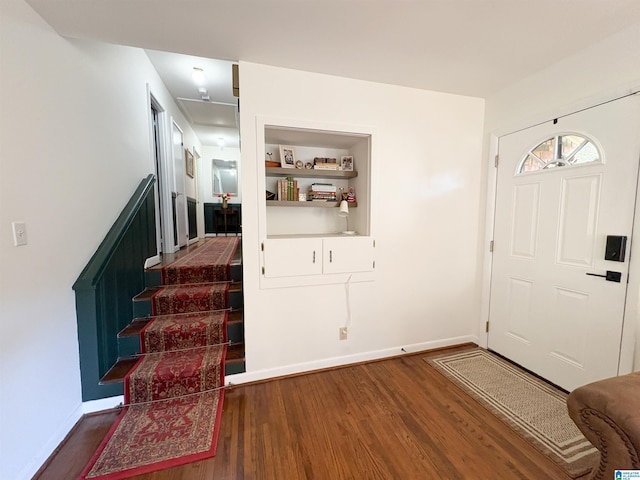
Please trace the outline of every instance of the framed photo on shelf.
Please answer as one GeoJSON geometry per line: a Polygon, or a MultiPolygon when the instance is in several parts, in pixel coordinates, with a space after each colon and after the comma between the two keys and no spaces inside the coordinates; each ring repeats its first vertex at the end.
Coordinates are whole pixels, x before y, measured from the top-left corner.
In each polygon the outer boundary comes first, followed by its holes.
{"type": "Polygon", "coordinates": [[[342,156],[341,159],[341,167],[342,171],[353,171],[353,156],[342,156]]]}
{"type": "Polygon", "coordinates": [[[188,148],[185,150],[186,172],[187,175],[192,178],[194,177],[194,157],[193,155],[188,148]]]}
{"type": "Polygon", "coordinates": [[[280,160],[282,168],[295,168],[296,161],[295,154],[295,150],[293,146],[279,145],[280,153],[280,160]]]}

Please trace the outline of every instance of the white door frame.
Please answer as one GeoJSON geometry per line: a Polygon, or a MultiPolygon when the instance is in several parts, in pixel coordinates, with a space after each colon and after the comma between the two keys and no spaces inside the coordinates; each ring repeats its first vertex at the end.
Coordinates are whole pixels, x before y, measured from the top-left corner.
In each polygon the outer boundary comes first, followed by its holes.
{"type": "Polygon", "coordinates": [[[160,262],[160,253],[174,253],[173,241],[167,242],[167,238],[173,239],[172,225],[170,177],[171,167],[168,163],[170,155],[168,140],[168,124],[167,111],[152,92],[149,84],[147,84],[147,101],[149,120],[149,137],[151,157],[151,161],[157,181],[154,187],[154,192],[156,196],[156,231],[157,255],[147,260],[144,268],[148,268],[160,262]],[[151,109],[152,105],[158,112],[158,147],[160,170],[157,170],[155,155],[153,146],[154,142],[153,120],[151,116],[151,109]]]}
{"type": "Polygon", "coordinates": [[[196,223],[195,227],[196,231],[196,236],[192,239],[187,240],[189,245],[190,245],[199,241],[200,240],[201,220],[200,216],[201,194],[201,188],[199,183],[200,181],[200,172],[201,156],[198,151],[195,145],[193,146],[194,180],[195,193],[196,207],[196,223]]]}
{"type": "MultiPolygon", "coordinates": [[[[172,229],[170,238],[174,252],[178,250],[183,246],[188,245],[188,221],[186,191],[186,175],[184,167],[176,171],[175,160],[175,148],[173,136],[174,132],[174,127],[180,132],[181,138],[181,154],[184,160],[184,141],[185,135],[183,130],[173,116],[170,118],[170,142],[171,154],[170,158],[172,179],[171,184],[173,186],[172,191],[176,193],[176,225],[173,221],[173,207],[171,204],[171,225],[172,229]],[[180,209],[180,202],[177,196],[183,196],[182,205],[180,209]],[[177,237],[177,243],[174,244],[174,229],[177,237]],[[178,186],[178,181],[182,184],[178,186]],[[180,186],[182,191],[178,191],[180,186]],[[183,220],[182,224],[179,222],[183,220]]],[[[173,198],[169,195],[169,202],[173,198]]]]}
{"type": "MultiPolygon", "coordinates": [[[[639,94],[640,86],[631,90],[625,95],[610,95],[597,98],[593,97],[580,103],[564,109],[559,113],[547,115],[535,121],[528,122],[528,125],[520,125],[516,128],[504,129],[490,133],[488,142],[487,185],[485,233],[482,252],[484,252],[483,264],[481,304],[481,312],[477,331],[478,345],[484,348],[488,348],[488,334],[485,329],[489,320],[491,291],[492,257],[490,246],[494,237],[497,185],[497,169],[495,165],[495,160],[499,150],[499,137],[545,122],[633,94],[639,94]]],[[[636,192],[636,203],[633,221],[633,228],[632,239],[630,243],[629,278],[622,329],[622,336],[618,376],[632,372],[635,364],[640,369],[640,352],[636,352],[640,307],[640,251],[636,245],[640,240],[640,209],[638,203],[640,196],[640,182],[636,192]]]]}

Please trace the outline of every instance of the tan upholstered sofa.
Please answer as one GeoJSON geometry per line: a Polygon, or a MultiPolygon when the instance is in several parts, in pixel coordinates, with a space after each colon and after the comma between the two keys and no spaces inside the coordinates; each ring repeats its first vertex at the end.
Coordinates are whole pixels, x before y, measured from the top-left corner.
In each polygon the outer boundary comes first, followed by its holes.
{"type": "Polygon", "coordinates": [[[600,452],[600,463],[592,472],[589,480],[614,479],[615,470],[640,470],[640,372],[637,372],[592,383],[578,388],[569,395],[567,403],[570,416],[585,436],[600,452]]]}

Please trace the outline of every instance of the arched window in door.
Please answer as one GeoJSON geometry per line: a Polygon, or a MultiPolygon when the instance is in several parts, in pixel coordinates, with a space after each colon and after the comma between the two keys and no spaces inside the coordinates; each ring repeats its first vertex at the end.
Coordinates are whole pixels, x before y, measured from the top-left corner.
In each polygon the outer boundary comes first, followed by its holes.
{"type": "Polygon", "coordinates": [[[557,135],[546,140],[540,143],[526,153],[518,166],[517,175],[560,167],[578,165],[595,162],[600,162],[602,157],[600,151],[594,141],[585,136],[574,133],[557,135]]]}

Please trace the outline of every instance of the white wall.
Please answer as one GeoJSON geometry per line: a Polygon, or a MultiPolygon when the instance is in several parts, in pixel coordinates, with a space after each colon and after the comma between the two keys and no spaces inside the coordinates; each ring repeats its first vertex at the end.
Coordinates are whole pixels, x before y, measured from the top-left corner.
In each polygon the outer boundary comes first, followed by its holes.
{"type": "Polygon", "coordinates": [[[403,346],[408,351],[473,340],[477,333],[480,291],[476,281],[479,216],[482,140],[484,100],[321,75],[240,62],[242,100],[241,121],[243,209],[244,296],[247,372],[232,381],[269,377],[274,375],[400,353],[403,346]],[[352,324],[347,341],[338,341],[338,327],[346,321],[345,288],[340,285],[259,290],[260,250],[258,202],[264,202],[264,192],[257,189],[258,164],[264,162],[264,152],[256,152],[256,116],[262,116],[318,122],[373,126],[377,132],[372,163],[372,229],[376,242],[376,282],[351,284],[352,324]]]}
{"type": "Polygon", "coordinates": [[[528,126],[535,122],[573,111],[578,106],[587,106],[595,100],[600,100],[628,92],[630,88],[640,86],[640,51],[637,47],[640,43],[640,25],[622,31],[615,35],[562,61],[532,75],[487,98],[485,125],[487,132],[500,132],[528,126]]]}
{"type": "MultiPolygon", "coordinates": [[[[142,50],[66,39],[56,34],[21,0],[0,1],[0,173],[0,478],[16,480],[30,478],[69,431],[82,412],[75,305],[72,285],[140,181],[153,170],[146,91],[148,84],[166,107],[171,100],[142,50]],[[26,221],[28,245],[14,248],[10,222],[26,221]]],[[[188,136],[190,129],[175,107],[171,108],[188,136]]]]}
{"type": "MultiPolygon", "coordinates": [[[[488,98],[486,102],[485,133],[485,149],[482,186],[491,198],[495,179],[492,168],[487,167],[491,156],[489,141],[491,134],[499,135],[587,107],[640,89],[640,25],[620,32],[597,44],[559,62],[516,83],[488,98]]],[[[640,370],[640,352],[637,346],[640,341],[640,333],[638,313],[638,304],[640,285],[640,264],[637,253],[632,259],[630,275],[629,296],[626,315],[621,364],[621,374],[630,369],[640,370]]],[[[636,218],[634,235],[640,235],[640,220],[636,218]]],[[[487,217],[491,219],[491,206],[487,217]]]]}

